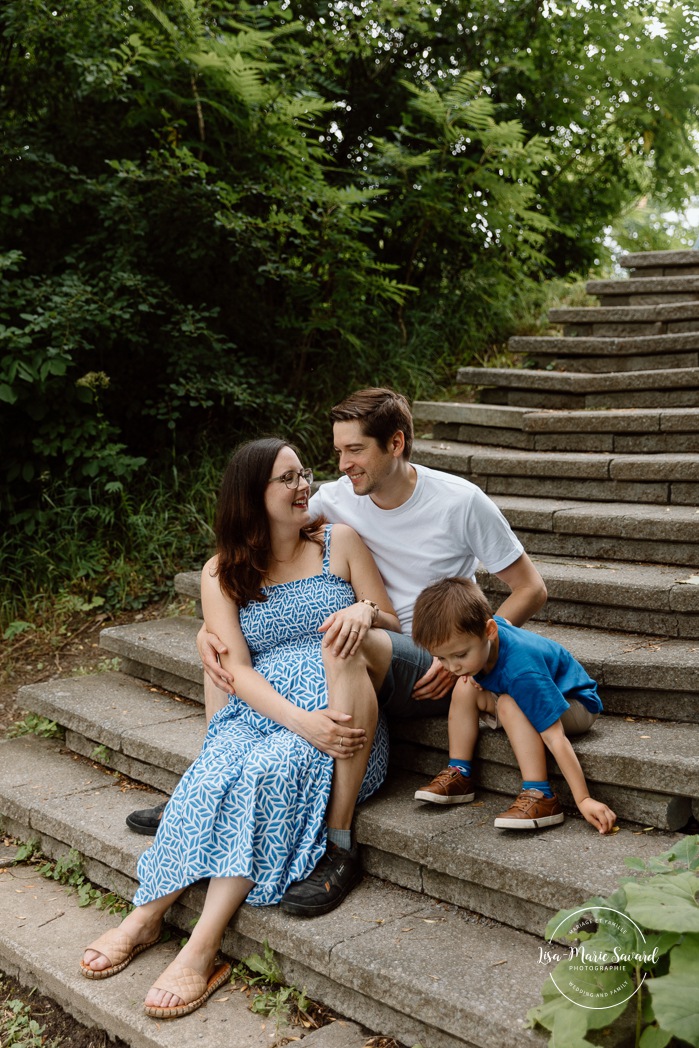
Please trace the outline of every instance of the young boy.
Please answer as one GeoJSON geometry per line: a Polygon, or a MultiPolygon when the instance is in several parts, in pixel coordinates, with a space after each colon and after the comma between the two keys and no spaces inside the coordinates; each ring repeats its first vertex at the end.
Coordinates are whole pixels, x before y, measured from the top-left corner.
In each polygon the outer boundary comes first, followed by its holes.
{"type": "Polygon", "coordinates": [[[547,779],[546,750],[550,751],[567,782],[582,816],[603,834],[611,831],[617,817],[611,809],[590,797],[582,769],[567,736],[588,731],[602,709],[596,684],[568,651],[559,644],[513,625],[493,614],[481,589],[469,579],[451,577],[430,586],[420,594],[414,608],[413,639],[460,678],[454,687],[448,721],[450,762],[427,786],[415,792],[416,799],[443,804],[465,803],[474,800],[471,769],[481,718],[492,728],[503,725],[523,776],[522,791],[509,809],[494,820],[495,828],[536,829],[564,822],[564,813],[547,779]],[[480,690],[465,687],[470,677],[480,690]]]}

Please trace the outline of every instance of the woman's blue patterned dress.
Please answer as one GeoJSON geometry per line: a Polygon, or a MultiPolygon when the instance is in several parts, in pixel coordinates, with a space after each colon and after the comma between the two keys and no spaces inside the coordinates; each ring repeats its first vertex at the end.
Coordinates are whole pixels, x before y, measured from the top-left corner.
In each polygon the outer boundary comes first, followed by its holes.
{"type": "MultiPolygon", "coordinates": [[[[212,717],[201,753],[182,778],[166,808],[153,846],[142,855],[138,864],[139,885],[134,901],[137,906],[208,877],[242,876],[256,882],[246,901],[257,906],[277,903],[290,883],[308,877],[326,851],[325,811],[331,786],[333,760],[301,737],[261,715],[236,696],[229,696],[228,704],[212,717]]],[[[240,623],[252,656],[253,665],[282,695],[307,711],[327,707],[327,692],[318,627],[329,614],[356,601],[351,585],[329,571],[330,526],[326,527],[322,574],[270,587],[267,602],[252,602],[240,610],[240,623]]],[[[367,799],[381,784],[387,771],[388,732],[381,714],[359,800],[367,799]]]]}

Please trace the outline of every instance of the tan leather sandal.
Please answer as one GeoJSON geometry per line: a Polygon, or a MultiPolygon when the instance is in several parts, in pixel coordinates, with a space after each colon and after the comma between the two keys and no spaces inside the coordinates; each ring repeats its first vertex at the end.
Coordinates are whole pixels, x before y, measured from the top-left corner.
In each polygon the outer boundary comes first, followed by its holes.
{"type": "Polygon", "coordinates": [[[203,1005],[213,993],[221,987],[231,976],[231,965],[227,962],[221,962],[215,965],[214,969],[208,980],[193,968],[182,965],[176,958],[154,984],[153,988],[163,990],[179,997],[185,1003],[171,1007],[160,1007],[144,1005],[145,1014],[156,1019],[177,1018],[191,1013],[203,1005]]]}
{"type": "Polygon", "coordinates": [[[82,959],[80,963],[81,973],[87,978],[96,980],[110,977],[121,971],[139,954],[157,943],[160,939],[160,935],[150,942],[141,944],[134,944],[132,939],[118,927],[109,930],[88,946],[84,950],[93,950],[106,957],[111,961],[110,967],[100,970],[91,969],[82,959]]]}

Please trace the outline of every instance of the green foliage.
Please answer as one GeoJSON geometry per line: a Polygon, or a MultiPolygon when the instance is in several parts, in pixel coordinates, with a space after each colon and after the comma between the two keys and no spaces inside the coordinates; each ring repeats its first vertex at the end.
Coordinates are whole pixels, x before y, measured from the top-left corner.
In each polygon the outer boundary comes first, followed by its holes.
{"type": "Polygon", "coordinates": [[[70,888],[76,892],[79,906],[84,907],[93,905],[98,909],[103,909],[112,914],[125,914],[130,908],[130,904],[125,900],[112,892],[106,892],[94,887],[84,874],[81,856],[74,848],[67,854],[54,861],[46,861],[38,868],[38,873],[48,879],[53,880],[70,888]]]}
{"type": "Polygon", "coordinates": [[[107,608],[147,600],[164,587],[160,560],[199,563],[203,555],[200,510],[178,531],[170,518],[189,503],[183,481],[217,447],[272,429],[294,434],[313,465],[328,463],[326,408],[354,386],[391,383],[412,396],[428,396],[451,380],[454,366],[498,352],[510,335],[535,326],[545,299],[541,276],[583,275],[605,255],[603,236],[613,224],[624,247],[659,242],[651,222],[632,214],[640,199],[651,200],[657,213],[682,208],[696,186],[697,12],[668,0],[440,3],[429,0],[373,0],[352,6],[332,0],[250,0],[232,7],[221,0],[80,0],[52,9],[40,0],[6,0],[0,11],[0,274],[0,427],[0,554],[9,568],[2,613],[5,626],[32,620],[30,601],[63,591],[107,608]]]}
{"type": "Polygon", "coordinates": [[[239,979],[256,990],[250,1007],[253,1012],[274,1018],[277,1032],[299,1014],[307,1011],[309,1002],[304,993],[293,986],[285,985],[284,978],[273,951],[266,940],[263,943],[263,954],[252,954],[241,960],[232,971],[233,978],[239,979]]]}
{"type": "Polygon", "coordinates": [[[105,657],[99,660],[96,665],[84,666],[80,666],[72,670],[71,676],[80,676],[91,675],[95,673],[118,672],[121,665],[121,659],[117,656],[112,657],[105,657]]]}
{"type": "Polygon", "coordinates": [[[531,1025],[539,1024],[551,1032],[550,1046],[569,1048],[593,1044],[585,1038],[588,1032],[631,1017],[635,1025],[635,1048],[662,1048],[674,1038],[680,1043],[699,1046],[699,1007],[696,996],[699,973],[699,836],[686,837],[671,850],[648,861],[627,858],[627,864],[637,876],[623,879],[620,886],[608,899],[593,898],[572,910],[559,912],[548,924],[545,937],[571,942],[570,957],[561,959],[542,989],[544,1003],[527,1013],[531,1025]],[[581,1006],[586,989],[589,1001],[612,1000],[612,1006],[581,1006]],[[612,910],[623,919],[615,923],[602,920],[604,910],[612,910]],[[573,985],[582,992],[577,1001],[560,989],[573,985]],[[580,913],[589,914],[582,923],[580,913]]]}
{"type": "Polygon", "coordinates": [[[108,747],[102,744],[95,747],[90,754],[91,759],[97,762],[107,766],[111,763],[112,753],[108,747]]]}
{"type": "Polygon", "coordinates": [[[0,975],[0,1042],[4,1048],[59,1048],[60,1040],[55,1038],[48,1041],[44,1035],[44,1027],[31,1017],[31,1007],[20,1000],[11,998],[0,975]]]}
{"type": "Polygon", "coordinates": [[[3,633],[3,640],[12,640],[26,631],[35,628],[35,624],[21,620],[16,620],[9,623],[9,624],[3,633]]]}
{"type": "Polygon", "coordinates": [[[9,727],[6,734],[9,739],[28,735],[34,735],[40,738],[64,738],[64,729],[54,722],[40,715],[29,712],[21,721],[17,721],[9,727]]]}
{"type": "MultiPolygon", "coordinates": [[[[126,492],[121,492],[112,506],[100,501],[80,504],[80,495],[64,489],[62,499],[57,496],[36,512],[37,529],[30,541],[19,531],[6,530],[0,537],[0,555],[5,569],[0,590],[0,621],[10,623],[29,619],[61,643],[68,637],[73,619],[95,610],[119,608],[137,609],[171,592],[173,575],[180,570],[198,568],[210,554],[215,499],[226,453],[215,456],[206,452],[190,465],[182,458],[180,472],[168,471],[162,479],[148,472],[126,492]]],[[[23,640],[23,632],[15,628],[7,639],[23,640]]]]}
{"type": "Polygon", "coordinates": [[[613,240],[620,250],[632,252],[691,249],[697,237],[697,230],[688,229],[678,220],[678,216],[663,210],[663,205],[644,199],[628,208],[613,225],[613,240]]]}
{"type": "Polygon", "coordinates": [[[38,839],[33,839],[19,844],[15,858],[12,865],[20,864],[30,859],[40,851],[40,843],[38,839]]]}

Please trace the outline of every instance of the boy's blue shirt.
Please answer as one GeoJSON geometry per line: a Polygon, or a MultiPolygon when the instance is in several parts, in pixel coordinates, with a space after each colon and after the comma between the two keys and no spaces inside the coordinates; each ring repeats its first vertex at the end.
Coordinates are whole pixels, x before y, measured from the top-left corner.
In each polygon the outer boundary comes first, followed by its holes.
{"type": "Polygon", "coordinates": [[[569,699],[577,699],[594,714],[602,711],[602,704],[597,692],[597,684],[562,645],[524,629],[512,626],[499,616],[493,616],[498,626],[499,648],[497,662],[489,673],[480,672],[473,677],[485,689],[500,694],[509,693],[538,732],[543,731],[557,721],[569,706],[569,699]]]}

